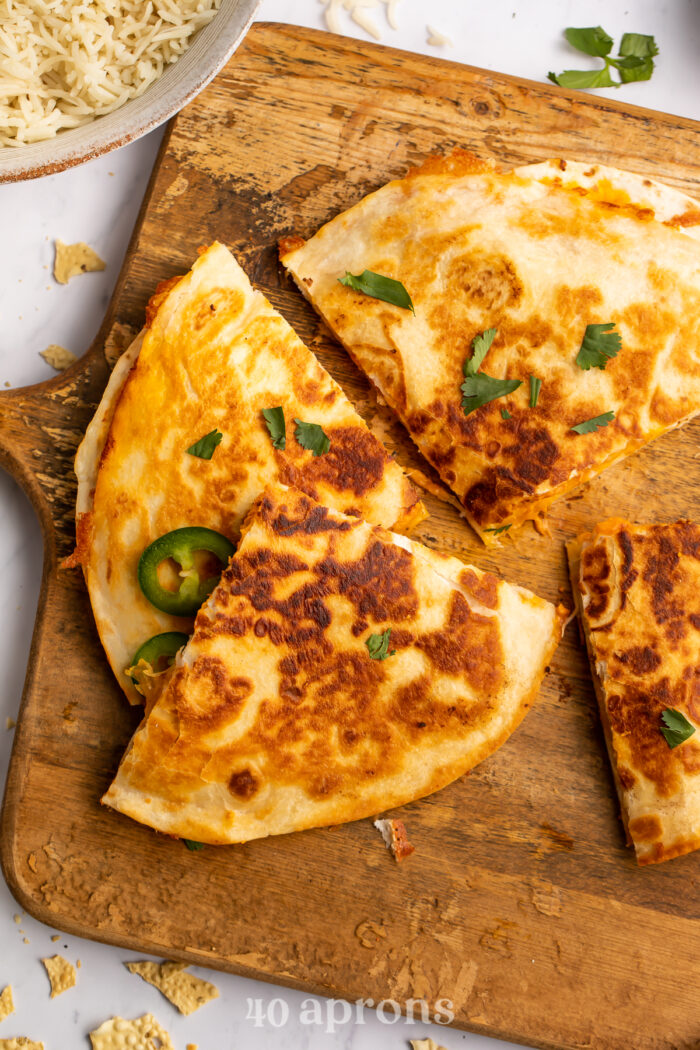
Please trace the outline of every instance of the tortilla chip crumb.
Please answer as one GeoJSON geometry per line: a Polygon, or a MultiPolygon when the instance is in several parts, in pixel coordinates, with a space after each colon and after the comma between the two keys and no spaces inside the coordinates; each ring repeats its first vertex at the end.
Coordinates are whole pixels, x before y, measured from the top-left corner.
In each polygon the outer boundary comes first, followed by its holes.
{"type": "Polygon", "coordinates": [[[23,943],[28,945],[30,942],[29,938],[25,937],[23,939],[23,943]]]}
{"type": "Polygon", "coordinates": [[[57,371],[62,371],[66,369],[78,359],[76,355],[69,350],[57,344],[51,344],[44,350],[38,354],[53,368],[57,371]]]}
{"type": "Polygon", "coordinates": [[[380,819],[374,821],[374,826],[378,829],[384,840],[386,846],[391,852],[398,864],[415,851],[415,847],[408,840],[405,826],[402,821],[395,819],[380,819]]]}
{"type": "Polygon", "coordinates": [[[186,1050],[198,1050],[198,1045],[196,1044],[190,1043],[186,1045],[186,1050]]]}
{"type": "Polygon", "coordinates": [[[59,955],[55,955],[54,957],[41,959],[46,968],[51,984],[51,998],[55,997],[76,985],[76,973],[72,964],[64,958],[59,955]]]}
{"type": "Polygon", "coordinates": [[[169,961],[159,964],[144,960],[125,964],[128,970],[155,987],[184,1015],[190,1014],[219,995],[218,989],[212,984],[187,971],[185,963],[169,961]]]}
{"type": "Polygon", "coordinates": [[[71,277],[87,272],[103,271],[107,268],[103,260],[86,244],[82,242],[67,244],[57,239],[55,245],[54,277],[58,283],[67,284],[71,277]]]}
{"type": "Polygon", "coordinates": [[[37,865],[36,856],[33,852],[27,855],[27,864],[32,872],[37,873],[37,865]]]}
{"type": "Polygon", "coordinates": [[[60,935],[57,934],[52,936],[51,939],[52,942],[56,942],[60,940],[61,939],[60,935]]]}
{"type": "Polygon", "coordinates": [[[6,730],[10,730],[16,727],[16,722],[12,717],[7,717],[6,722],[6,730]]]}
{"type": "Polygon", "coordinates": [[[439,1045],[431,1038],[425,1038],[427,1039],[414,1040],[410,1040],[412,1050],[445,1050],[445,1048],[439,1045]]]}
{"type": "Polygon", "coordinates": [[[93,1050],[156,1050],[156,1046],[163,1050],[174,1050],[170,1036],[151,1014],[146,1014],[139,1018],[128,1020],[118,1017],[107,1020],[96,1030],[90,1033],[93,1050]]]}
{"type": "Polygon", "coordinates": [[[7,985],[0,995],[0,1022],[4,1020],[14,1012],[14,1004],[13,1000],[12,989],[10,985],[7,985]]]}
{"type": "Polygon", "coordinates": [[[81,961],[79,958],[76,962],[76,967],[77,969],[81,969],[81,961]]]}
{"type": "Polygon", "coordinates": [[[40,1042],[35,1042],[24,1036],[7,1039],[0,1039],[0,1050],[44,1050],[44,1044],[40,1042]]]}
{"type": "Polygon", "coordinates": [[[21,923],[22,919],[21,920],[21,915],[15,912],[14,917],[14,922],[19,925],[21,923]]]}

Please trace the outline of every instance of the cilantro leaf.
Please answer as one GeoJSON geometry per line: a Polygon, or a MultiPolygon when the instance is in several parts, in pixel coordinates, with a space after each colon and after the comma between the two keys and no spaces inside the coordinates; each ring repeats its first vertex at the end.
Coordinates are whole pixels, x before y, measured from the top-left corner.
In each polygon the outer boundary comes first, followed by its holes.
{"type": "Polygon", "coordinates": [[[184,842],[188,850],[193,851],[198,851],[203,849],[203,844],[199,842],[192,840],[187,839],[183,839],[184,842]]]}
{"type": "Polygon", "coordinates": [[[668,708],[663,711],[661,717],[664,727],[659,727],[670,749],[672,749],[678,746],[687,740],[695,733],[696,729],[680,711],[672,708],[668,708]]]}
{"type": "Polygon", "coordinates": [[[210,460],[216,448],[223,439],[223,434],[217,428],[210,432],[201,438],[186,450],[187,453],[195,457],[206,460],[210,460]]]}
{"type": "Polygon", "coordinates": [[[465,379],[460,388],[463,395],[461,406],[466,416],[483,405],[490,402],[515,390],[521,385],[521,381],[496,379],[478,371],[497,334],[497,329],[493,328],[486,330],[475,338],[472,343],[473,351],[472,357],[466,360],[463,365],[465,379]]]}
{"type": "Polygon", "coordinates": [[[411,311],[415,314],[415,310],[410,296],[403,284],[395,279],[365,269],[360,275],[354,275],[346,271],[345,276],[338,279],[341,284],[374,298],[411,311]]]}
{"type": "Polygon", "coordinates": [[[465,376],[475,375],[478,371],[497,334],[497,328],[491,328],[476,336],[472,343],[472,347],[473,353],[470,359],[465,360],[463,367],[463,371],[465,376]]]}
{"type": "Polygon", "coordinates": [[[502,526],[498,527],[487,528],[481,531],[492,533],[495,535],[498,535],[507,531],[512,527],[512,523],[509,523],[502,526]]]}
{"type": "Polygon", "coordinates": [[[642,34],[623,33],[617,59],[610,56],[613,40],[600,26],[584,28],[568,28],[563,32],[570,45],[583,53],[603,59],[604,67],[592,70],[566,70],[560,74],[548,73],[548,79],[562,87],[578,89],[609,87],[618,87],[625,83],[650,79],[654,69],[654,56],[659,53],[654,37],[642,34]],[[610,74],[613,68],[617,69],[620,79],[615,81],[610,74]]]}
{"type": "Polygon", "coordinates": [[[501,408],[500,412],[502,420],[507,420],[511,418],[511,414],[509,412],[506,408],[501,408]]]}
{"type": "Polygon", "coordinates": [[[576,89],[582,89],[617,86],[610,75],[607,65],[601,69],[588,71],[566,70],[560,74],[548,73],[548,79],[562,87],[576,89]]]}
{"type": "Polygon", "coordinates": [[[633,33],[624,33],[621,39],[619,51],[619,55],[624,57],[629,56],[637,57],[643,59],[655,57],[658,53],[658,47],[653,36],[633,33]]]}
{"type": "Polygon", "coordinates": [[[262,410],[262,414],[265,420],[272,442],[274,448],[284,450],[286,446],[286,427],[283,408],[279,406],[262,410]]]}
{"type": "Polygon", "coordinates": [[[365,641],[370,657],[376,660],[383,660],[395,654],[396,650],[388,650],[389,641],[391,633],[391,628],[388,628],[380,634],[371,634],[365,641]]]}
{"type": "Polygon", "coordinates": [[[530,377],[530,393],[529,404],[530,408],[535,408],[537,404],[542,384],[542,380],[539,378],[532,375],[530,377]]]}
{"type": "Polygon", "coordinates": [[[614,358],[621,348],[621,337],[618,332],[614,332],[615,322],[601,324],[588,324],[575,363],[583,370],[589,370],[592,366],[604,370],[609,359],[614,358]]]}
{"type": "Polygon", "coordinates": [[[615,413],[611,411],[589,419],[571,427],[571,430],[579,434],[584,434],[596,432],[598,428],[606,427],[615,417],[615,413]]]}
{"type": "Polygon", "coordinates": [[[297,426],[295,430],[295,437],[298,443],[304,448],[311,451],[315,457],[322,455],[328,452],[331,446],[330,439],[328,438],[319,424],[305,422],[295,417],[295,422],[297,426]]]}
{"type": "Polygon", "coordinates": [[[498,398],[513,392],[523,383],[519,380],[510,380],[494,378],[482,373],[474,375],[468,375],[465,379],[460,388],[463,394],[461,406],[467,416],[480,407],[498,398]]]}
{"type": "Polygon", "coordinates": [[[649,80],[652,75],[654,67],[653,59],[649,58],[644,59],[631,56],[630,57],[612,61],[619,72],[621,81],[623,83],[635,82],[649,80]]]}
{"type": "Polygon", "coordinates": [[[607,56],[611,51],[613,44],[613,40],[601,26],[584,28],[568,28],[564,31],[564,35],[569,44],[576,49],[588,55],[599,57],[607,56]]]}

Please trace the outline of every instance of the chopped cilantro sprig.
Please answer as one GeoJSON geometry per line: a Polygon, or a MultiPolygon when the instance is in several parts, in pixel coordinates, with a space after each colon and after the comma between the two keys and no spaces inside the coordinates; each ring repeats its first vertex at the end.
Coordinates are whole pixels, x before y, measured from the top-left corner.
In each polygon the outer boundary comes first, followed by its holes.
{"type": "Polygon", "coordinates": [[[582,53],[603,59],[604,67],[591,70],[566,70],[559,74],[548,72],[548,79],[561,87],[579,89],[610,87],[618,87],[629,82],[650,80],[654,69],[654,57],[659,53],[654,36],[627,32],[622,36],[617,58],[610,57],[614,41],[601,26],[581,28],[568,27],[563,33],[570,45],[582,53]],[[619,75],[619,80],[613,78],[611,72],[614,68],[619,75]]]}

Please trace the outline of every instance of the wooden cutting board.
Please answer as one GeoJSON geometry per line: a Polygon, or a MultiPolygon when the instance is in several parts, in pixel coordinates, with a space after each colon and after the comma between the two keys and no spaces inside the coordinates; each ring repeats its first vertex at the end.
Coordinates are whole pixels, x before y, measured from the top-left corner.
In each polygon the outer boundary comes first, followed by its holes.
{"type": "MultiPolygon", "coordinates": [[[[399,867],[390,857],[370,821],[194,853],[98,805],[138,718],[116,687],[101,651],[81,575],[57,567],[73,544],[74,452],[108,378],[107,362],[142,324],[146,301],[158,281],[189,269],[198,247],[217,238],[230,245],[254,282],[289,319],[404,464],[425,467],[402,429],[373,399],[367,385],[278,268],[275,243],[283,233],[311,234],[325,220],[431,153],[459,145],[507,166],[555,155],[612,164],[654,176],[700,197],[700,127],[694,123],[559,89],[298,28],[257,24],[225,71],[176,119],[165,142],[103,331],[90,351],[71,371],[49,383],[0,395],[0,456],[34,501],[47,540],[43,588],[6,793],[1,843],[4,872],[19,903],[37,918],[74,934],[352,1000],[451,1000],[458,1026],[542,1047],[691,1050],[700,1046],[700,853],[640,871],[625,845],[587,666],[575,625],[569,628],[541,692],[541,701],[507,745],[463,780],[400,811],[417,852],[399,867]]],[[[611,470],[551,511],[552,540],[527,531],[501,550],[488,554],[452,508],[431,497],[419,539],[532,588],[552,600],[569,599],[563,540],[611,513],[656,520],[698,516],[698,421],[611,470]]]]}

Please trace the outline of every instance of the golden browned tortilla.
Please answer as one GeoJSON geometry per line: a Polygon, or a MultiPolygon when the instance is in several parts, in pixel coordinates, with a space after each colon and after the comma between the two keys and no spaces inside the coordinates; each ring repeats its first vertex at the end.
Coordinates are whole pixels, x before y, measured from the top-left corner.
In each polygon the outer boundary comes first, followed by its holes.
{"type": "Polygon", "coordinates": [[[640,864],[656,863],[700,848],[700,620],[700,527],[686,520],[664,525],[635,525],[614,518],[568,544],[572,583],[586,638],[603,723],[626,828],[640,864]],[[662,712],[667,709],[679,710],[697,731],[672,750],[662,734],[662,712]]]}
{"type": "Polygon", "coordinates": [[[700,407],[700,205],[689,197],[644,177],[596,165],[554,160],[499,174],[468,156],[433,160],[405,178],[392,181],[325,225],[307,241],[291,237],[281,246],[282,260],[310,302],[402,420],[419,448],[458,496],[468,520],[487,542],[495,530],[536,517],[551,501],[659,435],[693,417],[700,407]],[[489,377],[522,381],[520,388],[465,415],[460,387],[475,337],[494,327],[498,333],[480,369],[489,377]],[[582,370],[575,362],[588,324],[615,324],[623,348],[603,369],[582,370]],[[347,271],[356,275],[367,269],[402,282],[413,301],[415,314],[338,283],[347,271]],[[610,411],[616,416],[606,427],[582,435],[571,428],[610,411]],[[536,407],[530,407],[530,376],[542,381],[536,407]]]}
{"type": "Polygon", "coordinates": [[[227,248],[216,243],[202,253],[187,276],[164,282],[149,304],[146,327],[120,359],[78,453],[77,556],[84,570],[99,633],[114,673],[132,703],[143,701],[126,672],[137,649],[153,635],[170,631],[190,632],[193,623],[157,610],[142,594],[137,579],[138,558],[149,544],[170,530],[195,525],[217,530],[235,543],[242,519],[266,483],[277,478],[292,483],[331,506],[399,530],[408,529],[425,515],[414,489],[326,371],[259,291],[255,290],[227,248]],[[321,425],[330,440],[330,451],[318,457],[295,441],[295,417],[321,425]],[[279,406],[284,410],[287,433],[286,450],[274,449],[261,410],[279,406]],[[189,454],[187,449],[215,428],[224,436],[209,461],[189,454]]]}
{"type": "Polygon", "coordinates": [[[508,738],[535,700],[546,667],[559,640],[565,613],[532,593],[385,530],[320,505],[298,490],[276,485],[261,495],[245,524],[242,540],[219,584],[197,617],[193,636],[177,658],[158,699],[136,733],[103,802],[156,830],[206,843],[224,844],[358,819],[437,791],[484,759],[508,738]],[[389,630],[385,659],[372,658],[367,642],[389,630]]]}

